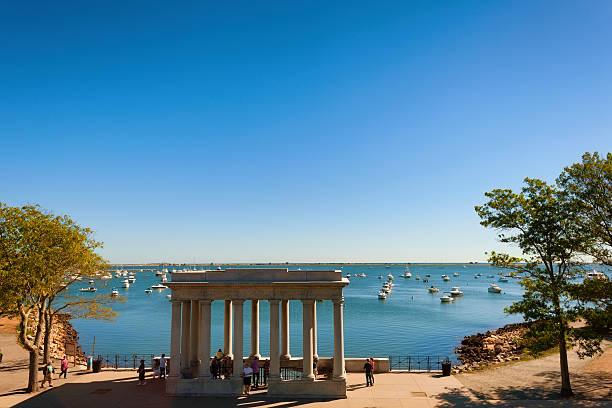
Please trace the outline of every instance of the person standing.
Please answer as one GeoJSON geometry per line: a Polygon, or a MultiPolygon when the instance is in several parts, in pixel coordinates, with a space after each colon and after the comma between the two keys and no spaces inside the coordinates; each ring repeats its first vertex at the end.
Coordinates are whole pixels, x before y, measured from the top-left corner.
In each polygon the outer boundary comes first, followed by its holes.
{"type": "Polygon", "coordinates": [[[365,374],[366,378],[366,386],[372,386],[371,380],[373,367],[370,361],[370,359],[367,359],[364,365],[365,374]]]}
{"type": "Polygon", "coordinates": [[[370,376],[370,380],[372,387],[374,384],[374,374],[373,376],[375,369],[374,358],[372,357],[370,357],[370,361],[372,368],[370,376]]]}
{"type": "Polygon", "coordinates": [[[220,349],[219,348],[215,355],[216,358],[220,360],[221,359],[224,357],[224,354],[222,350],[220,349]]]}
{"type": "Polygon", "coordinates": [[[67,371],[69,366],[69,362],[66,355],[65,357],[61,360],[60,367],[61,371],[59,377],[60,378],[61,378],[63,374],[65,379],[67,378],[67,371]]]}
{"type": "Polygon", "coordinates": [[[166,374],[167,360],[165,357],[165,354],[162,354],[162,355],[159,362],[159,370],[160,380],[161,378],[165,379],[166,378],[166,374]]]}
{"type": "Polygon", "coordinates": [[[268,387],[267,386],[267,384],[268,378],[270,374],[270,362],[269,360],[265,360],[263,367],[264,374],[263,381],[264,386],[268,387]]]}
{"type": "Polygon", "coordinates": [[[244,395],[249,395],[250,392],[251,378],[253,371],[248,362],[245,362],[243,372],[244,395]]]}
{"type": "Polygon", "coordinates": [[[52,379],[52,374],[54,371],[51,361],[49,360],[43,369],[43,379],[41,384],[41,388],[45,388],[44,387],[45,382],[48,382],[49,386],[53,388],[52,379]]]}
{"type": "Polygon", "coordinates": [[[253,388],[257,389],[259,384],[259,361],[257,356],[254,356],[251,365],[251,367],[253,371],[252,376],[253,382],[252,380],[253,386],[253,388]]]}
{"type": "Polygon", "coordinates": [[[142,358],[140,361],[140,364],[137,370],[137,371],[139,375],[139,380],[138,385],[144,385],[146,384],[145,377],[145,362],[142,358]]]}
{"type": "Polygon", "coordinates": [[[220,377],[219,371],[220,365],[219,366],[219,361],[216,357],[212,359],[212,360],[210,368],[212,376],[212,379],[219,379],[220,377]]]}

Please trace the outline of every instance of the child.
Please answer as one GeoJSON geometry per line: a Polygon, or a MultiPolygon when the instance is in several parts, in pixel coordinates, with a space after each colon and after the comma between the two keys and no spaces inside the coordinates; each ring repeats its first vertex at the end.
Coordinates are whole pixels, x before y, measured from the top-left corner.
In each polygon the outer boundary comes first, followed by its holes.
{"type": "Polygon", "coordinates": [[[47,380],[48,382],[50,387],[53,387],[52,380],[52,374],[54,371],[51,361],[48,361],[43,370],[43,379],[41,384],[41,388],[44,388],[44,385],[47,380]]]}
{"type": "Polygon", "coordinates": [[[146,362],[142,359],[141,361],[140,359],[140,364],[137,370],[137,371],[139,374],[139,380],[138,385],[144,385],[146,384],[145,377],[145,367],[144,362],[146,362]]]}

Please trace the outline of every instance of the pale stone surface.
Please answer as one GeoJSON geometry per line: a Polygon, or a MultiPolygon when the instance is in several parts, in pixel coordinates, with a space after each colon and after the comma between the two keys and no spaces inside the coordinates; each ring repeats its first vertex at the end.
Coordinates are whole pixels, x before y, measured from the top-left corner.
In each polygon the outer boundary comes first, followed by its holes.
{"type": "Polygon", "coordinates": [[[317,397],[324,396],[343,397],[345,393],[342,311],[334,306],[334,376],[333,380],[314,380],[313,360],[317,353],[316,320],[316,299],[337,301],[342,298],[342,289],[350,282],[342,276],[341,271],[291,271],[282,268],[266,269],[247,268],[207,271],[178,272],[172,275],[172,281],[167,284],[172,291],[172,301],[182,301],[180,319],[173,313],[172,331],[181,333],[179,378],[174,377],[167,388],[168,392],[183,395],[207,395],[218,393],[222,395],[241,390],[244,351],[243,312],[245,299],[249,299],[251,307],[250,357],[260,357],[259,342],[260,323],[259,318],[259,300],[276,300],[270,314],[271,352],[271,373],[272,387],[278,395],[292,395],[317,397]],[[210,304],[215,300],[225,301],[224,318],[224,352],[232,358],[233,377],[224,385],[209,383],[210,329],[210,304]],[[289,300],[301,300],[303,304],[303,341],[302,379],[298,381],[280,381],[281,353],[284,362],[292,362],[289,355],[289,300]],[[279,322],[278,307],[282,298],[282,317],[279,322]],[[279,350],[278,337],[282,337],[282,350],[279,350]],[[283,326],[279,334],[279,323],[283,326]]]}

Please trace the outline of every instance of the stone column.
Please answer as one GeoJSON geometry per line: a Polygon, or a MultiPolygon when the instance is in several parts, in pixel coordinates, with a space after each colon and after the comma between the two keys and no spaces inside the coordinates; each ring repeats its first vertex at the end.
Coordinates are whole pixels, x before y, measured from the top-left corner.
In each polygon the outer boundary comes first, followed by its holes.
{"type": "Polygon", "coordinates": [[[211,300],[203,300],[199,302],[200,310],[200,341],[198,359],[201,363],[201,368],[199,376],[201,378],[210,378],[211,334],[211,300]]]}
{"type": "Polygon", "coordinates": [[[289,300],[283,299],[281,302],[281,358],[286,359],[291,359],[290,350],[290,338],[289,315],[289,300]]]}
{"type": "Polygon", "coordinates": [[[280,380],[280,366],[279,343],[279,300],[269,300],[270,308],[270,380],[280,380]]]}
{"type": "MultiPolygon", "coordinates": [[[[199,339],[200,329],[199,331],[200,315],[200,308],[198,300],[191,300],[191,318],[190,341],[190,363],[194,361],[198,360],[199,339]]],[[[198,370],[196,367],[196,371],[197,372],[193,373],[195,378],[198,370]]]]}
{"type": "Polygon", "coordinates": [[[190,343],[190,333],[191,301],[182,301],[182,319],[181,342],[181,374],[191,366],[189,364],[190,360],[190,353],[189,349],[190,343]]]}
{"type": "Polygon", "coordinates": [[[256,357],[260,358],[261,356],[259,352],[259,301],[254,298],[251,302],[251,348],[250,357],[256,357]]]}
{"type": "Polygon", "coordinates": [[[342,380],[344,381],[346,377],[345,369],[344,352],[343,325],[343,298],[333,300],[334,314],[334,358],[333,375],[334,379],[342,380]]]}
{"type": "Polygon", "coordinates": [[[312,313],[313,315],[313,356],[317,358],[318,358],[317,336],[317,316],[316,309],[317,311],[316,303],[316,299],[313,303],[312,313]]]}
{"type": "Polygon", "coordinates": [[[232,377],[233,379],[237,378],[242,381],[241,378],[243,370],[243,306],[244,300],[240,299],[234,299],[232,303],[234,311],[233,327],[234,331],[233,346],[233,370],[232,377]]]}
{"type": "Polygon", "coordinates": [[[179,377],[180,369],[181,327],[181,301],[171,301],[172,307],[171,339],[170,354],[170,358],[169,377],[179,377]]]}
{"type": "Polygon", "coordinates": [[[313,316],[312,314],[313,308],[312,304],[315,300],[302,300],[303,306],[303,374],[302,379],[308,381],[314,381],[313,360],[313,351],[312,347],[313,335],[313,316]]]}
{"type": "Polygon", "coordinates": [[[233,354],[232,347],[232,334],[233,316],[232,300],[225,300],[224,319],[224,341],[223,350],[224,354],[232,358],[233,354]]]}

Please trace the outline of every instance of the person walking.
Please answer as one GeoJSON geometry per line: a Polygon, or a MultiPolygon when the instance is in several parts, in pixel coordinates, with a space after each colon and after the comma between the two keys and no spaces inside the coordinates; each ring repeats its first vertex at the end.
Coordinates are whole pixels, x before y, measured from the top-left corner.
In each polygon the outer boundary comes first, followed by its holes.
{"type": "Polygon", "coordinates": [[[51,361],[49,359],[43,369],[43,379],[41,384],[41,388],[45,388],[44,387],[45,382],[48,382],[49,386],[49,387],[53,387],[52,380],[52,375],[54,371],[51,361]]]}
{"type": "Polygon", "coordinates": [[[252,376],[252,380],[253,388],[257,389],[259,384],[259,361],[257,356],[255,356],[251,364],[251,367],[253,371],[252,376]]]}
{"type": "Polygon", "coordinates": [[[69,362],[66,355],[65,357],[61,360],[60,367],[61,371],[59,377],[60,378],[61,378],[63,374],[65,379],[67,378],[67,371],[69,366],[69,362]]]}
{"type": "Polygon", "coordinates": [[[142,359],[140,360],[140,364],[137,370],[139,377],[139,381],[137,385],[144,385],[146,384],[145,377],[145,361],[146,360],[142,359]]]}
{"type": "Polygon", "coordinates": [[[159,370],[160,380],[161,378],[165,379],[166,377],[167,360],[165,356],[165,354],[162,354],[160,359],[159,362],[159,370]]]}
{"type": "Polygon", "coordinates": [[[263,384],[266,388],[267,387],[267,383],[269,375],[270,375],[270,362],[269,360],[265,360],[263,366],[264,377],[263,378],[263,384]]]}
{"type": "Polygon", "coordinates": [[[244,385],[243,390],[243,394],[248,396],[250,393],[251,378],[253,371],[248,362],[245,362],[243,372],[243,383],[244,385]]]}
{"type": "Polygon", "coordinates": [[[366,378],[366,386],[372,386],[371,380],[373,367],[370,361],[370,359],[367,359],[364,365],[365,374],[366,378]]]}

